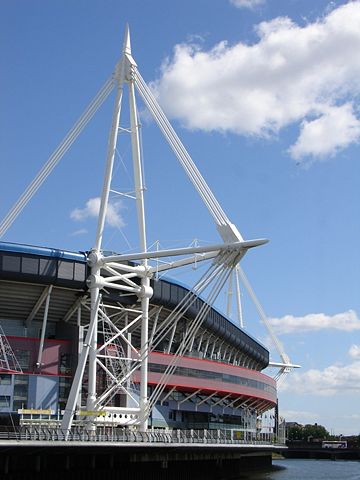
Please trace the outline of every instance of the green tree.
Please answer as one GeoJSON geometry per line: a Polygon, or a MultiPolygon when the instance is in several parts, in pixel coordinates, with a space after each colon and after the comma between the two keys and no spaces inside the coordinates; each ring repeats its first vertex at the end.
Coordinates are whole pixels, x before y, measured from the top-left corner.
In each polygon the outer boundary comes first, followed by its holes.
{"type": "Polygon", "coordinates": [[[308,424],[304,426],[300,425],[295,425],[288,428],[287,435],[288,440],[293,441],[295,440],[310,441],[313,439],[321,439],[321,440],[329,438],[329,433],[326,428],[316,423],[314,425],[308,424]]]}
{"type": "Polygon", "coordinates": [[[319,425],[316,423],[313,425],[308,424],[304,426],[303,431],[303,438],[305,441],[309,441],[311,439],[325,439],[329,437],[329,433],[326,429],[326,428],[321,425],[319,425]]]}
{"type": "Polygon", "coordinates": [[[303,427],[299,425],[294,426],[290,427],[289,427],[287,431],[287,436],[288,440],[292,441],[297,440],[303,440],[303,427]]]}

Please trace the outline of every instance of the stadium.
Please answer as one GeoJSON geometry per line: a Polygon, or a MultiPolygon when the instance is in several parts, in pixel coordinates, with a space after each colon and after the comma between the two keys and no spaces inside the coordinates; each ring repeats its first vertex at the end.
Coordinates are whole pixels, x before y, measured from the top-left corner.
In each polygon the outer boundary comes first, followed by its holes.
{"type": "MultiPolygon", "coordinates": [[[[269,364],[269,351],[242,328],[241,323],[236,325],[215,307],[218,297],[239,267],[239,263],[248,250],[267,243],[266,239],[244,240],[237,228],[228,218],[170,124],[138,70],[131,53],[129,30],[126,28],[122,55],[111,78],[107,81],[71,130],[0,224],[1,238],[114,88],[116,93],[95,241],[92,249],[80,252],[10,243],[0,243],[0,414],[23,426],[52,428],[68,439],[75,429],[95,435],[114,429],[144,433],[161,429],[170,432],[175,430],[228,432],[230,441],[257,441],[267,432],[277,436],[278,426],[276,380],[262,372],[269,364]],[[218,244],[149,251],[146,230],[143,174],[135,89],[155,121],[211,216],[221,240],[218,244]],[[135,200],[139,250],[131,253],[105,252],[102,243],[110,194],[121,195],[135,200]],[[130,128],[125,131],[131,135],[134,190],[131,195],[112,188],[112,174],[120,125],[121,102],[125,85],[128,89],[130,128]],[[192,288],[172,280],[173,270],[200,265],[206,269],[201,270],[192,288]],[[262,415],[270,410],[272,421],[264,427],[262,415]]],[[[291,367],[287,356],[279,350],[283,363],[276,364],[282,373],[291,367]]]]}
{"type": "MultiPolygon", "coordinates": [[[[86,253],[74,253],[52,249],[5,243],[0,243],[0,292],[1,354],[0,405],[2,414],[13,412],[25,423],[27,419],[42,421],[59,418],[64,411],[84,339],[84,328],[90,322],[89,291],[86,281],[89,275],[86,253]]],[[[242,434],[255,435],[259,427],[258,420],[262,413],[276,406],[276,381],[260,372],[269,364],[269,351],[214,308],[210,308],[201,326],[186,347],[169,376],[149,419],[149,427],[158,428],[207,429],[233,429],[242,434]]],[[[159,327],[190,291],[172,280],[152,280],[153,295],[150,300],[149,315],[149,331],[155,347],[149,356],[148,371],[149,394],[159,384],[162,375],[173,359],[186,331],[190,329],[205,302],[198,296],[189,308],[163,335],[159,335],[159,327]]],[[[132,323],[137,311],[138,298],[115,289],[107,289],[102,299],[109,316],[121,309],[115,324],[121,331],[126,323],[132,323]]],[[[112,414],[108,424],[133,425],[136,415],[131,413],[131,399],[117,390],[108,403],[112,407],[129,407],[129,414],[112,414]]],[[[122,340],[108,344],[107,369],[114,371],[118,368],[125,368],[117,358],[128,355],[126,342],[122,340]]],[[[137,323],[127,333],[136,349],[140,347],[140,329],[137,323]]],[[[106,389],[106,375],[98,366],[97,384],[99,395],[106,389]]],[[[128,388],[137,396],[139,375],[136,370],[130,378],[128,388]]],[[[81,399],[87,397],[87,379],[85,374],[77,406],[78,413],[82,410],[81,399]]],[[[98,343],[107,343],[106,328],[98,335],[98,343]]],[[[107,416],[98,418],[105,422],[107,416]]]]}

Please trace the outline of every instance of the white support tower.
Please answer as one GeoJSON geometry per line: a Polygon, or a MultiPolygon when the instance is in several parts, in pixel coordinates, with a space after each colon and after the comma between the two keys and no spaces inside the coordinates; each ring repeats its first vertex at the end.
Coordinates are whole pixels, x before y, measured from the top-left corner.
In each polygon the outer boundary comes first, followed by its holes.
{"type": "MultiPolygon", "coordinates": [[[[92,272],[87,281],[90,294],[90,322],[84,329],[85,338],[79,346],[79,359],[61,425],[62,429],[69,432],[76,416],[76,424],[94,433],[98,425],[131,425],[141,431],[146,431],[152,408],[161,399],[169,378],[174,372],[179,358],[193,346],[194,338],[224,285],[233,275],[235,279],[237,311],[241,327],[243,326],[240,296],[239,278],[242,274],[238,264],[249,249],[267,243],[265,239],[245,241],[236,227],[228,218],[183,145],[142,77],[132,56],[129,31],[127,26],[121,56],[112,76],[105,84],[77,122],[0,224],[0,237],[4,234],[57,164],[110,93],[115,87],[116,96],[109,139],[105,173],[95,241],[94,246],[88,256],[88,264],[92,272]],[[149,251],[147,246],[143,176],[139,135],[139,125],[135,92],[140,96],[211,215],[222,241],[218,244],[205,246],[194,246],[176,249],[149,251]],[[102,250],[102,243],[112,181],[114,161],[117,144],[124,88],[128,92],[135,196],[139,242],[139,252],[130,254],[105,256],[102,250]],[[207,270],[169,315],[160,315],[161,309],[149,310],[149,302],[153,293],[151,281],[158,273],[205,261],[209,263],[207,270]],[[176,351],[157,385],[148,398],[148,356],[167,338],[173,339],[177,323],[201,294],[205,300],[198,313],[187,329],[176,351]],[[118,292],[119,296],[131,296],[134,300],[130,308],[126,302],[109,305],[103,300],[103,293],[118,292]],[[141,332],[139,342],[133,341],[132,333],[137,327],[141,332]],[[105,375],[106,382],[99,387],[99,370],[105,375]],[[114,406],[113,400],[116,395],[123,399],[119,406],[114,406]],[[152,330],[149,336],[149,318],[154,315],[152,330]],[[87,376],[87,392],[82,392],[83,385],[87,376]],[[136,375],[139,387],[135,390],[133,380],[136,375]],[[86,405],[79,405],[83,398],[86,405]]],[[[0,333],[2,360],[6,363],[11,356],[6,347],[4,336],[0,333]]],[[[282,360],[289,365],[289,358],[281,354],[282,360]]],[[[43,333],[45,333],[47,312],[44,317],[43,333]]],[[[38,362],[41,366],[41,347],[38,362]]]]}
{"type": "MultiPolygon", "coordinates": [[[[137,426],[140,431],[146,431],[151,410],[164,391],[167,380],[176,367],[177,360],[189,346],[215,299],[236,266],[248,249],[266,243],[264,239],[244,241],[236,227],[230,222],[167,119],[147,85],[141,77],[131,53],[129,29],[126,28],[122,54],[114,75],[117,92],[108,147],[108,152],[95,245],[88,258],[91,274],[88,283],[91,299],[91,318],[62,422],[62,429],[69,431],[75,415],[85,423],[89,431],[95,431],[97,425],[105,425],[108,418],[113,426],[116,417],[116,424],[137,426]],[[135,91],[140,95],[213,218],[224,243],[203,247],[197,246],[177,249],[148,252],[147,247],[142,163],[140,158],[139,127],[135,91]],[[140,251],[134,254],[106,256],[102,255],[102,240],[111,186],[113,167],[118,135],[123,91],[126,86],[128,90],[135,194],[140,251]],[[152,295],[151,278],[159,272],[205,260],[210,260],[211,264],[207,271],[178,307],[152,331],[149,342],[149,301],[152,295]],[[148,398],[148,356],[169,332],[173,331],[176,323],[202,292],[208,294],[207,301],[187,333],[159,383],[148,398]],[[102,300],[102,289],[112,289],[138,297],[138,311],[132,310],[131,320],[120,330],[112,320],[113,316],[102,300]],[[88,390],[85,411],[75,412],[87,364],[88,368],[88,390]],[[127,399],[124,407],[108,406],[109,401],[120,391],[127,399]],[[131,339],[131,329],[141,324],[140,348],[134,346],[131,339]],[[105,389],[97,390],[97,372],[99,368],[103,370],[107,378],[105,389]],[[135,372],[139,372],[139,390],[134,392],[131,380],[135,372]],[[160,265],[153,262],[169,257],[179,258],[168,263],[163,261],[160,265]],[[102,321],[102,339],[104,343],[99,348],[98,335],[102,321]],[[122,348],[113,347],[121,342],[122,348]]],[[[127,315],[126,306],[119,306],[119,315],[127,315]]]]}

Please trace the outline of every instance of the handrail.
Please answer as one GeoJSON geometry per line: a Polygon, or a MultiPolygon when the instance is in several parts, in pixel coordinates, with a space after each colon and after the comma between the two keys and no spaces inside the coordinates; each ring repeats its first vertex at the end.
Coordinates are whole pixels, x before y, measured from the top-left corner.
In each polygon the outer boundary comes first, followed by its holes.
{"type": "Polygon", "coordinates": [[[244,432],[244,438],[234,438],[232,430],[177,430],[165,431],[157,430],[145,432],[140,432],[127,429],[108,429],[101,432],[93,433],[84,429],[79,429],[75,428],[67,432],[58,428],[54,428],[34,426],[31,427],[25,426],[6,431],[0,431],[0,442],[6,440],[25,441],[39,441],[52,443],[60,441],[101,443],[105,442],[124,443],[140,443],[197,444],[220,444],[243,445],[259,445],[278,446],[285,445],[285,439],[279,437],[273,434],[258,434],[254,435],[249,432],[244,432]]]}

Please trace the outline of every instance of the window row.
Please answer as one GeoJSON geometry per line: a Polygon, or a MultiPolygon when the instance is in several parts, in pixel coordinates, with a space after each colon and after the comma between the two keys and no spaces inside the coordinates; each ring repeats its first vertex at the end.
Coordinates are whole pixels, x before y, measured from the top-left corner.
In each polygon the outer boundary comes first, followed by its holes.
{"type": "Polygon", "coordinates": [[[9,254],[0,254],[0,271],[11,273],[20,273],[30,275],[47,277],[80,282],[84,282],[86,278],[86,265],[87,264],[68,260],[63,260],[51,258],[46,258],[9,254]]]}
{"type": "MultiPolygon", "coordinates": [[[[274,395],[276,395],[276,389],[272,386],[258,380],[250,379],[244,377],[232,375],[214,371],[210,371],[195,369],[184,367],[176,367],[173,373],[175,375],[190,377],[200,378],[240,385],[265,391],[274,395]]],[[[151,363],[149,365],[149,371],[159,373],[164,373],[168,365],[163,365],[151,363]]]]}

